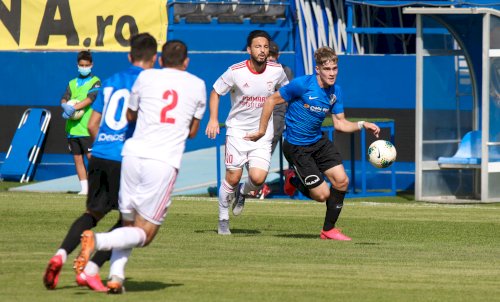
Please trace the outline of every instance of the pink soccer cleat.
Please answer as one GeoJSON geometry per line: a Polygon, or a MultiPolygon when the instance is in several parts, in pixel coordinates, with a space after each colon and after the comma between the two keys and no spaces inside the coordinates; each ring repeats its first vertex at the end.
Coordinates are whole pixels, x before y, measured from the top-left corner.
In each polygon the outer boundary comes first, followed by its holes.
{"type": "Polygon", "coordinates": [[[87,273],[83,272],[77,275],[76,276],[76,282],[81,286],[86,286],[92,290],[96,291],[97,292],[107,292],[107,287],[103,284],[99,275],[100,274],[93,275],[85,274],[87,273]]]}
{"type": "Polygon", "coordinates": [[[78,285],[83,287],[87,286],[87,282],[85,274],[83,272],[79,274],[76,274],[75,280],[78,285]]]}
{"type": "Polygon", "coordinates": [[[332,230],[326,231],[322,230],[320,236],[321,239],[326,240],[331,240],[345,241],[349,241],[353,240],[349,237],[343,234],[342,233],[339,229],[333,228],[332,230]]]}
{"type": "Polygon", "coordinates": [[[44,284],[47,289],[54,289],[57,285],[60,272],[62,268],[63,264],[62,256],[60,255],[54,255],[50,260],[46,269],[43,279],[44,284]]]}

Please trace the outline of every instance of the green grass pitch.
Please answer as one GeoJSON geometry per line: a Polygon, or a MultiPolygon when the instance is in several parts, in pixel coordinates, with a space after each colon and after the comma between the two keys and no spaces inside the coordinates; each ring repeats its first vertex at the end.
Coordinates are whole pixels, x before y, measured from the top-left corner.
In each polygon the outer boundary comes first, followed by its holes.
{"type": "MultiPolygon", "coordinates": [[[[150,247],[134,250],[127,266],[126,295],[110,296],[77,287],[71,267],[76,252],[70,255],[61,275],[57,290],[47,291],[42,283],[42,275],[49,259],[55,253],[69,226],[84,209],[85,199],[76,195],[64,194],[15,193],[3,191],[0,196],[0,301],[296,301],[500,301],[500,204],[442,205],[415,202],[403,197],[347,199],[338,226],[354,240],[350,242],[321,241],[319,235],[326,206],[310,201],[250,199],[241,217],[231,217],[232,236],[217,236],[217,200],[209,197],[175,197],[165,223],[150,247]]],[[[114,222],[118,214],[112,213],[97,227],[96,231],[106,231],[114,222]]],[[[106,279],[109,267],[106,263],[100,275],[106,279]]]]}

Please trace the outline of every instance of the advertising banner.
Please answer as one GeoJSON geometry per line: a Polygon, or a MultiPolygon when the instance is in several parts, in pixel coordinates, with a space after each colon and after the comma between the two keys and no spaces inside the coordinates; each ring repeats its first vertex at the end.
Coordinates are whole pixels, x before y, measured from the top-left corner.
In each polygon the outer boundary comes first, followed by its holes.
{"type": "Polygon", "coordinates": [[[156,37],[160,48],[166,39],[167,21],[166,0],[84,0],[0,0],[0,50],[77,50],[88,49],[96,51],[129,51],[129,40],[131,35],[142,32],[147,32],[156,37]]]}

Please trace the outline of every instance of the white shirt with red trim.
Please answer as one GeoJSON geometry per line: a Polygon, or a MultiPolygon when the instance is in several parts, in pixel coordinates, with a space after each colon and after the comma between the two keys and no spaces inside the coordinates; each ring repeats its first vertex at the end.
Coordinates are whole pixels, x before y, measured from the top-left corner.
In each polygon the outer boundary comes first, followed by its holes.
{"type": "Polygon", "coordinates": [[[202,119],[206,106],[206,89],[205,82],[191,73],[171,68],[149,69],[141,72],[132,88],[128,108],[134,111],[138,111],[137,123],[133,136],[125,142],[122,153],[123,156],[129,155],[163,161],[178,169],[180,165],[185,146],[185,142],[188,137],[193,118],[202,119]]]}
{"type": "MultiPolygon", "coordinates": [[[[213,89],[220,95],[224,95],[230,92],[231,105],[231,109],[225,123],[227,128],[226,135],[243,138],[248,133],[256,132],[258,129],[263,105],[267,97],[271,95],[281,87],[289,83],[281,64],[274,62],[267,62],[266,66],[263,72],[257,73],[249,68],[249,59],[231,66],[221,75],[213,85],[213,89]]],[[[271,118],[268,125],[265,136],[259,140],[271,141],[273,136],[273,123],[271,118]]]]}

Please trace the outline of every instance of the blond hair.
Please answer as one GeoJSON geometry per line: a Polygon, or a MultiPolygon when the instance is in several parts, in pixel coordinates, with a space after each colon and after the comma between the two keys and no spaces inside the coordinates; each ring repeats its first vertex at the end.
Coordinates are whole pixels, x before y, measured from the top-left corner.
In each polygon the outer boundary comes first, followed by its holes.
{"type": "Polygon", "coordinates": [[[336,54],[335,50],[329,47],[324,46],[317,49],[314,54],[315,60],[317,66],[320,66],[330,61],[336,64],[338,63],[338,57],[336,54]]]}

